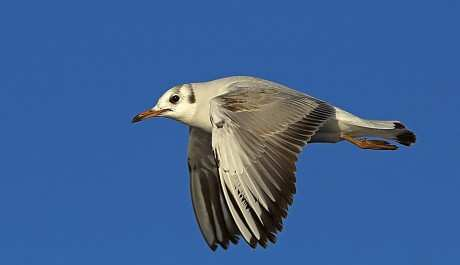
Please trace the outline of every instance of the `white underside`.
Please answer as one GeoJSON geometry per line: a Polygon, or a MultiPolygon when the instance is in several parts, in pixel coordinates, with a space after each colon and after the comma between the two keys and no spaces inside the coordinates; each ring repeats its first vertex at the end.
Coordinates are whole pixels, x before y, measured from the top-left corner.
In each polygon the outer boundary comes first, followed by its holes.
{"type": "Polygon", "coordinates": [[[341,141],[343,135],[346,135],[354,137],[373,136],[389,139],[394,139],[394,123],[398,121],[376,121],[363,119],[356,116],[339,108],[335,107],[336,115],[328,120],[312,138],[311,142],[326,142],[333,143],[341,141]]]}

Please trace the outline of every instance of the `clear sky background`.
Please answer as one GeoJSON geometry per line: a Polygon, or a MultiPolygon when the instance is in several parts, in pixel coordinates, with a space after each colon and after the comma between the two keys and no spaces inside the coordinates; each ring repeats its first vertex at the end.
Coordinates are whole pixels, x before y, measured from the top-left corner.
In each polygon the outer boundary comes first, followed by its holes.
{"type": "Polygon", "coordinates": [[[1,1],[0,13],[0,265],[63,264],[368,264],[460,264],[460,176],[458,152],[460,148],[459,101],[460,91],[460,1],[223,1],[170,1],[1,1]],[[418,143],[412,148],[402,148],[395,152],[376,152],[359,150],[349,144],[311,145],[302,153],[298,165],[298,187],[295,200],[277,244],[265,249],[252,250],[243,241],[226,251],[210,252],[199,231],[191,206],[186,158],[188,128],[171,120],[160,119],[134,125],[130,123],[133,115],[153,105],[162,92],[178,83],[209,80],[230,75],[253,75],[276,81],[318,97],[367,118],[400,120],[417,133],[418,143]]]}

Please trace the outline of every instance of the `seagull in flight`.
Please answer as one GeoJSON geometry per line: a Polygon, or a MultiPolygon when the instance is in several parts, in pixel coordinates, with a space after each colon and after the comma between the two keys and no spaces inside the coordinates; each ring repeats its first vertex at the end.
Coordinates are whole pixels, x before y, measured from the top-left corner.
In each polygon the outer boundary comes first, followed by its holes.
{"type": "Polygon", "coordinates": [[[296,190],[296,161],[304,146],[311,143],[334,143],[346,141],[361,149],[378,150],[396,150],[399,144],[409,146],[416,142],[416,136],[399,121],[368,120],[361,118],[321,100],[274,82],[249,76],[233,76],[206,82],[182,84],[171,88],[162,95],[154,107],[136,115],[131,121],[135,123],[153,117],[167,117],[189,125],[188,162],[192,202],[198,225],[207,244],[213,251],[219,246],[225,249],[232,243],[236,244],[241,236],[253,248],[259,246],[266,247],[269,242],[275,243],[277,233],[282,230],[283,222],[296,190]]]}

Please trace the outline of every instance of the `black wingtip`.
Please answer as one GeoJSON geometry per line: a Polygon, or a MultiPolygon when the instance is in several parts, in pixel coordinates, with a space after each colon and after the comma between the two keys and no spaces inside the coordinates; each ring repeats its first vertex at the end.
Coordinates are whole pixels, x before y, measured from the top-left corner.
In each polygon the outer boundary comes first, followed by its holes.
{"type": "Polygon", "coordinates": [[[210,248],[214,253],[217,249],[217,244],[212,244],[214,245],[209,245],[210,248]]]}

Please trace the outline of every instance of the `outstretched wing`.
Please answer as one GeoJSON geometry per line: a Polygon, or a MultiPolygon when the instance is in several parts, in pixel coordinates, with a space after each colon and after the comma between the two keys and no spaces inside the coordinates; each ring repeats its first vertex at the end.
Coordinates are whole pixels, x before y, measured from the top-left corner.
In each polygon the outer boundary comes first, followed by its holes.
{"type": "Polygon", "coordinates": [[[237,243],[239,233],[231,216],[224,199],[211,146],[211,134],[196,128],[191,128],[189,135],[188,162],[190,177],[190,184],[193,206],[198,224],[205,239],[211,249],[215,250],[219,245],[226,249],[230,242],[237,243]]]}
{"type": "Polygon", "coordinates": [[[334,114],[334,109],[331,105],[319,100],[270,82],[266,82],[255,79],[232,84],[230,92],[212,99],[210,105],[210,114],[213,127],[212,132],[212,147],[217,160],[221,186],[224,197],[235,223],[245,240],[254,248],[259,244],[265,247],[268,241],[275,242],[277,232],[282,230],[282,219],[287,216],[287,208],[292,202],[295,191],[295,176],[297,156],[304,146],[325,122],[330,117],[334,114]]]}

